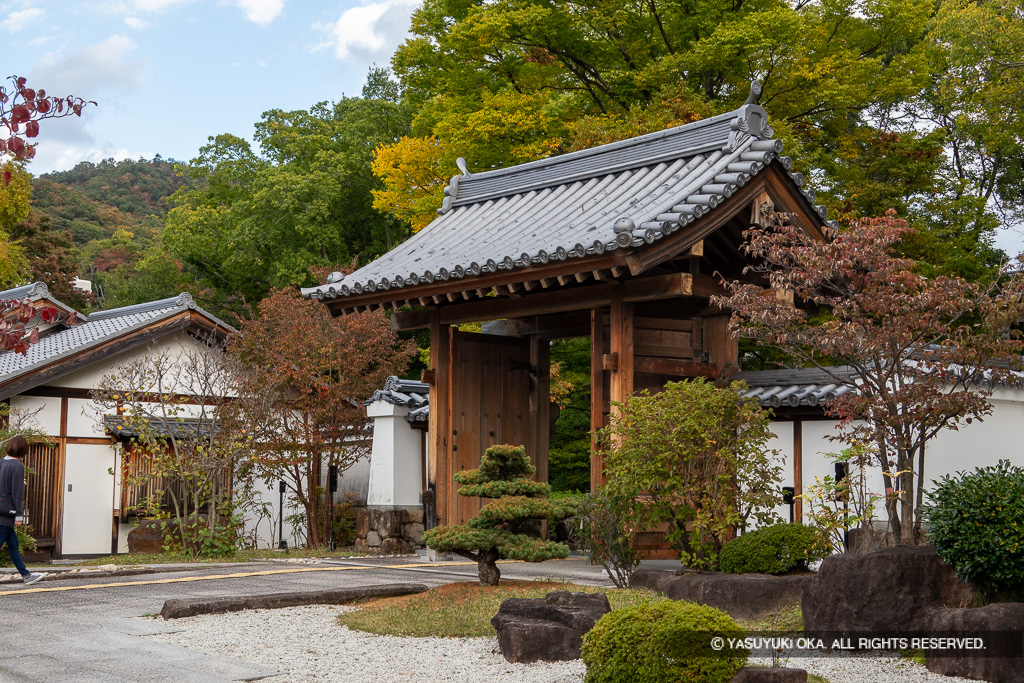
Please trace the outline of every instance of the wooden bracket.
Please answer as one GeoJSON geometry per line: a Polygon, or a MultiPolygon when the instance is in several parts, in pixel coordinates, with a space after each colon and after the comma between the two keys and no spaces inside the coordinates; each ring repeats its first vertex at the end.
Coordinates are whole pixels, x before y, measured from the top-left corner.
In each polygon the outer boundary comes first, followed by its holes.
{"type": "Polygon", "coordinates": [[[602,359],[602,369],[614,372],[618,371],[619,367],[619,359],[617,353],[609,353],[607,354],[603,354],[602,359]]]}

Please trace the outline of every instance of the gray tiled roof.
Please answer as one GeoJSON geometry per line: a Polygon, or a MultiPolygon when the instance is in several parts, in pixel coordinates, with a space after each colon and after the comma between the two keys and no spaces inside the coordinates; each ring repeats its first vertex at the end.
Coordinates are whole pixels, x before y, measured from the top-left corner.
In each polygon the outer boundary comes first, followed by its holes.
{"type": "MultiPolygon", "coordinates": [[[[496,271],[520,269],[553,261],[582,258],[616,249],[633,248],[653,243],[708,214],[769,164],[777,164],[788,172],[792,160],[781,156],[782,142],[774,139],[764,108],[746,104],[735,111],[687,125],[593,148],[498,170],[455,176],[445,191],[446,197],[438,218],[401,245],[348,276],[333,273],[327,284],[301,290],[306,297],[329,300],[367,292],[404,288],[440,280],[467,278],[496,271]]],[[[809,204],[824,219],[825,207],[813,206],[814,192],[802,190],[809,204]]],[[[802,174],[790,174],[797,188],[803,184],[802,174]]]]}
{"type": "Polygon", "coordinates": [[[364,402],[365,406],[379,400],[383,400],[391,404],[409,407],[410,411],[405,418],[410,422],[426,422],[429,418],[429,395],[430,385],[422,382],[401,379],[396,376],[391,376],[387,380],[383,389],[375,391],[370,399],[364,402]]]}
{"type": "Polygon", "coordinates": [[[780,408],[804,406],[814,407],[825,403],[849,392],[855,391],[855,376],[848,366],[835,366],[826,371],[821,369],[802,369],[744,372],[733,374],[731,379],[745,381],[749,388],[742,393],[746,397],[758,399],[763,407],[780,408]]]}
{"type": "Polygon", "coordinates": [[[184,293],[176,297],[150,303],[98,312],[90,315],[84,322],[41,338],[39,342],[31,345],[25,355],[11,351],[0,353],[0,383],[51,363],[64,357],[100,344],[157,321],[190,309],[195,310],[227,329],[232,328],[198,307],[190,294],[184,293]]]}

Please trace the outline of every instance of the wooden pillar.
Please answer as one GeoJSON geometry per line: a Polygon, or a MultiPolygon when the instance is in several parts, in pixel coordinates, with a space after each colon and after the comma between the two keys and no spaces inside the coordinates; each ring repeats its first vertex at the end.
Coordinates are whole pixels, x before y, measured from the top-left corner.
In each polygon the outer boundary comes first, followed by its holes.
{"type": "Polygon", "coordinates": [[[433,381],[430,387],[430,402],[429,425],[430,447],[428,480],[434,485],[435,497],[434,507],[439,525],[447,524],[449,519],[449,502],[451,482],[449,438],[450,426],[450,375],[451,331],[449,326],[441,324],[438,309],[432,309],[430,316],[430,369],[433,376],[433,381]]]}
{"type": "Polygon", "coordinates": [[[703,321],[703,349],[708,355],[708,363],[715,368],[716,377],[721,377],[725,371],[738,369],[738,339],[729,332],[730,315],[722,315],[704,316],[703,321]]]}
{"type": "Polygon", "coordinates": [[[539,340],[534,334],[530,339],[530,364],[536,368],[536,374],[532,382],[530,399],[531,433],[532,447],[530,457],[537,469],[535,477],[538,482],[548,482],[548,463],[550,428],[549,422],[550,408],[550,343],[546,340],[539,340]]]}
{"type": "Polygon", "coordinates": [[[610,350],[613,361],[610,372],[610,398],[612,415],[618,415],[619,409],[613,404],[622,402],[633,393],[634,385],[634,304],[622,301],[622,286],[617,284],[612,286],[610,313],[610,350]]]}
{"type": "Polygon", "coordinates": [[[793,457],[794,491],[795,498],[794,505],[794,521],[798,523],[802,523],[803,505],[802,496],[802,421],[796,418],[793,423],[793,457]]]}
{"type": "MultiPolygon", "coordinates": [[[[603,377],[604,331],[604,312],[599,309],[593,309],[591,313],[591,395],[590,422],[592,434],[604,426],[603,416],[605,399],[603,377]]],[[[603,456],[597,445],[596,440],[592,438],[591,449],[591,470],[590,485],[592,491],[604,483],[603,470],[603,456]]]]}

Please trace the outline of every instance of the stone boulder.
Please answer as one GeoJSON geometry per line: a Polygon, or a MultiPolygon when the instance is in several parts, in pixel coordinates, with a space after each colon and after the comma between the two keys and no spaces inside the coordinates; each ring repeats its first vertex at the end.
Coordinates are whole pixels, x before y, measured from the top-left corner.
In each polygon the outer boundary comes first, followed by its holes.
{"type": "Polygon", "coordinates": [[[805,585],[813,578],[809,575],[775,576],[759,574],[730,574],[706,571],[663,571],[639,569],[633,573],[630,586],[634,588],[645,588],[663,593],[671,599],[692,602],[716,608],[726,612],[734,619],[743,620],[759,619],[777,612],[785,607],[800,603],[805,585]]]}
{"type": "Polygon", "coordinates": [[[968,649],[946,650],[931,649],[926,651],[926,666],[930,671],[943,675],[1003,683],[1024,683],[1024,603],[998,603],[976,608],[958,608],[937,610],[927,618],[927,629],[933,637],[980,637],[987,650],[968,649]]]}
{"type": "Polygon", "coordinates": [[[808,634],[851,635],[868,632],[876,633],[917,631],[924,630],[930,613],[940,608],[973,604],[977,598],[976,589],[956,578],[954,571],[939,558],[934,548],[929,546],[883,548],[865,555],[838,554],[826,558],[803,592],[802,609],[805,630],[808,634]]]}
{"type": "Polygon", "coordinates": [[[161,520],[142,520],[137,527],[128,532],[127,539],[130,554],[155,554],[164,552],[161,520]]]}
{"type": "Polygon", "coordinates": [[[599,593],[552,592],[542,599],[524,599],[514,598],[503,601],[498,612],[490,621],[497,631],[501,652],[510,663],[529,663],[539,661],[567,661],[581,658],[582,636],[591,630],[596,622],[611,609],[606,595],[599,593]]]}
{"type": "Polygon", "coordinates": [[[807,683],[808,678],[806,670],[794,668],[774,667],[760,667],[748,666],[742,668],[735,674],[730,683],[807,683]]]}

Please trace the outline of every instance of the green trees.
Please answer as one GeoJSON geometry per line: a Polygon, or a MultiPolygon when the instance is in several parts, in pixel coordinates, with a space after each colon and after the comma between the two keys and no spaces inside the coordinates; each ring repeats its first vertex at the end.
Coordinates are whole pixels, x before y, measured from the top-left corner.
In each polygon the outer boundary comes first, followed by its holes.
{"type": "Polygon", "coordinates": [[[743,528],[755,520],[760,527],[774,518],[774,507],[781,501],[780,474],[776,453],[765,448],[770,436],[768,413],[739,395],[740,385],[720,389],[702,379],[683,382],[669,382],[662,393],[629,397],[601,435],[605,449],[604,461],[608,482],[603,488],[610,503],[623,512],[620,523],[631,533],[656,529],[661,524],[668,523],[667,542],[679,551],[682,562],[692,568],[718,567],[718,554],[735,527],[743,528]]]}
{"type": "Polygon", "coordinates": [[[371,190],[379,185],[370,168],[374,147],[396,141],[408,128],[408,107],[397,101],[393,86],[382,75],[371,79],[362,98],[344,98],[335,103],[318,103],[307,111],[270,110],[256,126],[257,151],[244,139],[228,134],[216,136],[200,150],[200,155],[180,169],[190,183],[175,193],[164,236],[164,246],[205,285],[232,300],[260,301],[272,288],[313,284],[309,267],[373,259],[404,239],[409,229],[394,217],[380,214],[373,208],[371,190]]]}
{"type": "Polygon", "coordinates": [[[566,545],[540,539],[530,520],[545,519],[556,521],[572,515],[571,503],[546,500],[550,487],[546,484],[532,481],[526,477],[535,472],[522,446],[496,445],[485,450],[479,468],[456,473],[453,478],[461,486],[457,495],[482,497],[493,499],[482,508],[479,514],[466,524],[440,527],[430,530],[423,535],[423,542],[433,550],[454,552],[478,563],[478,576],[481,584],[495,586],[500,581],[500,572],[496,565],[497,560],[505,558],[534,562],[567,557],[569,550],[566,545]]]}
{"type": "Polygon", "coordinates": [[[792,2],[773,0],[617,3],[606,0],[536,2],[532,0],[426,0],[413,16],[412,37],[396,51],[392,64],[416,113],[409,137],[379,150],[375,170],[385,183],[376,205],[421,227],[432,218],[447,178],[457,173],[455,158],[464,156],[472,173],[665,128],[736,107],[744,101],[751,79],[764,83],[762,99],[778,135],[834,216],[844,219],[896,209],[919,228],[919,241],[906,246],[908,253],[932,263],[938,273],[958,273],[973,279],[993,276],[1000,254],[990,246],[995,226],[1013,224],[1022,206],[1019,181],[1024,140],[1019,110],[1024,54],[1020,0],[981,4],[960,0],[884,0],[867,4],[853,0],[792,2]]]}

